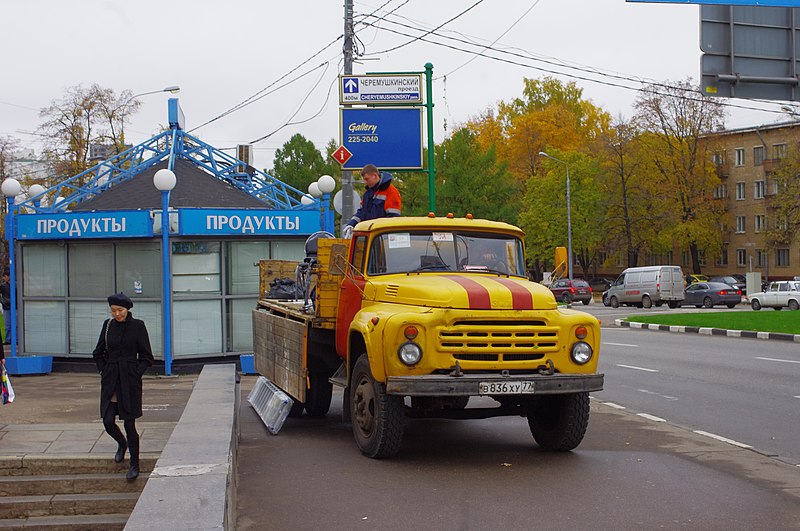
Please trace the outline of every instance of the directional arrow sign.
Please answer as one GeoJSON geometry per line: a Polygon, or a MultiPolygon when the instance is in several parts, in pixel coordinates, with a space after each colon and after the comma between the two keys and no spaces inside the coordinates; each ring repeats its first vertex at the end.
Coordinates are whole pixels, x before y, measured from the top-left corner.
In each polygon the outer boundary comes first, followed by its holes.
{"type": "Polygon", "coordinates": [[[340,75],[340,104],[344,105],[367,104],[393,104],[404,103],[417,104],[422,103],[422,74],[374,74],[370,75],[340,75]]]}
{"type": "Polygon", "coordinates": [[[344,165],[352,156],[352,154],[345,146],[341,146],[333,152],[332,156],[340,165],[344,165]]]}

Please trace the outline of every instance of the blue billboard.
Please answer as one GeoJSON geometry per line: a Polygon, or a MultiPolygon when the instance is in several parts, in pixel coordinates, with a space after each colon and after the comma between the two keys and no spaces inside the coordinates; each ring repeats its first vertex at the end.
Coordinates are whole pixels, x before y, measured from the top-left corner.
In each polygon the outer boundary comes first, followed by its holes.
{"type": "Polygon", "coordinates": [[[116,211],[112,212],[65,213],[53,214],[21,214],[16,216],[16,238],[20,240],[106,238],[153,237],[153,222],[149,211],[116,211]]]}
{"type": "Polygon", "coordinates": [[[308,235],[320,230],[321,226],[320,212],[316,210],[286,211],[229,209],[179,209],[179,223],[181,235],[197,235],[201,236],[216,235],[308,235]]]}
{"type": "Polygon", "coordinates": [[[422,108],[415,107],[383,108],[342,108],[340,120],[342,145],[348,149],[353,156],[342,165],[342,170],[359,170],[367,164],[373,164],[385,170],[422,169],[422,108]]]}

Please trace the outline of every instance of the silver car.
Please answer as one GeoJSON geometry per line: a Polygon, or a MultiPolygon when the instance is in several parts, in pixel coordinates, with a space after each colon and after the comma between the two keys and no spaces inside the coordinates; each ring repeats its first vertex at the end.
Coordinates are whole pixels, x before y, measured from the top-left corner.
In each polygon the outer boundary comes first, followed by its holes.
{"type": "Polygon", "coordinates": [[[776,310],[780,310],[785,307],[795,310],[800,309],[800,281],[776,281],[770,283],[765,291],[760,292],[749,295],[750,304],[753,310],[759,310],[763,307],[771,307],[776,310]]]}

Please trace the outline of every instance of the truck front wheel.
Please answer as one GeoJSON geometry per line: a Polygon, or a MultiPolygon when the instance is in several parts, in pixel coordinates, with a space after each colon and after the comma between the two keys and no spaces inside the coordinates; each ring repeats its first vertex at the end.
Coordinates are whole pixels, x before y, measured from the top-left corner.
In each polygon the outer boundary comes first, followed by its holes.
{"type": "Polygon", "coordinates": [[[577,447],[583,439],[588,425],[589,413],[589,396],[587,392],[580,393],[557,395],[545,395],[533,397],[528,406],[528,421],[531,432],[536,442],[542,449],[550,451],[569,451],[577,447]]]}
{"type": "Polygon", "coordinates": [[[386,458],[394,456],[400,449],[405,424],[404,403],[402,397],[386,394],[385,385],[373,379],[367,354],[361,354],[353,369],[350,385],[350,408],[353,432],[357,444],[363,455],[373,458],[386,458]]]}

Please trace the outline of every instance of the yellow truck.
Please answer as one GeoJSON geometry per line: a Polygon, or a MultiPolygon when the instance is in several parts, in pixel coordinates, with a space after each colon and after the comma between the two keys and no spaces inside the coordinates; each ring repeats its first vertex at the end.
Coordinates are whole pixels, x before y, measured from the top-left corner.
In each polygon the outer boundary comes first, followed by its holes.
{"type": "MultiPolygon", "coordinates": [[[[308,259],[296,266],[312,275],[313,290],[307,300],[260,299],[253,315],[255,369],[295,399],[293,414],[325,415],[330,408],[333,384],[343,388],[343,420],[350,421],[357,446],[364,455],[374,458],[392,457],[400,450],[405,426],[408,418],[446,418],[465,419],[515,415],[526,417],[534,440],[545,450],[570,451],[581,443],[588,425],[590,392],[602,390],[604,375],[597,373],[600,338],[599,321],[590,314],[558,306],[550,290],[526,277],[523,231],[509,224],[464,216],[381,218],[358,223],[350,239],[317,239],[308,259]]],[[[262,284],[287,271],[288,265],[267,260],[261,261],[262,284]]]]}

